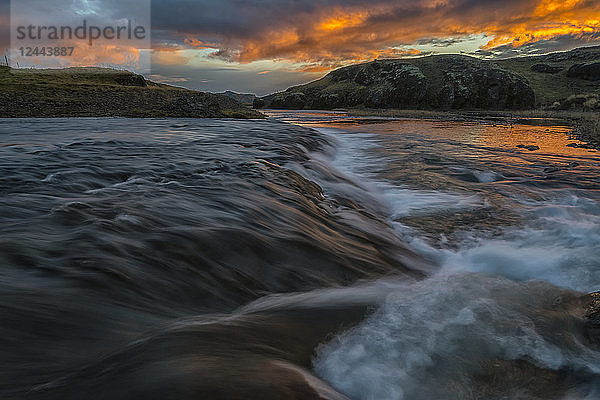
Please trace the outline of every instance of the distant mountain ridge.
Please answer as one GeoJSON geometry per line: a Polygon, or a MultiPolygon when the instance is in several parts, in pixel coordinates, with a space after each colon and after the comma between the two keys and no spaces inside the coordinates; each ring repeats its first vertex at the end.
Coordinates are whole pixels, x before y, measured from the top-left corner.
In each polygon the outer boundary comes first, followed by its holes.
{"type": "Polygon", "coordinates": [[[295,86],[281,92],[262,97],[254,102],[255,108],[298,109],[372,108],[440,109],[459,109],[516,110],[561,104],[569,97],[583,95],[597,97],[599,88],[596,79],[600,80],[600,46],[538,56],[491,61],[463,55],[436,55],[406,59],[386,59],[344,67],[331,72],[319,80],[303,85],[295,86]]]}
{"type": "Polygon", "coordinates": [[[252,105],[255,100],[258,97],[254,94],[249,94],[239,93],[229,90],[217,94],[226,96],[240,102],[241,103],[245,105],[252,105]]]}

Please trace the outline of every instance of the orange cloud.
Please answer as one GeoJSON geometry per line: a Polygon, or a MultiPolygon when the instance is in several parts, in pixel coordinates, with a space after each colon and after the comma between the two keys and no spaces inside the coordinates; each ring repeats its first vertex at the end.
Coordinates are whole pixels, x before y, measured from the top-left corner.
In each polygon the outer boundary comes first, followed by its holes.
{"type": "Polygon", "coordinates": [[[196,38],[193,35],[189,34],[185,36],[184,42],[185,44],[198,49],[218,49],[219,45],[215,43],[208,43],[200,40],[196,38]]]}
{"type": "Polygon", "coordinates": [[[600,39],[600,0],[457,0],[393,1],[375,0],[371,3],[350,2],[351,6],[316,6],[304,15],[298,15],[272,25],[266,24],[259,29],[229,35],[218,43],[207,43],[187,37],[185,42],[193,47],[215,48],[214,56],[240,63],[247,63],[259,60],[287,61],[302,64],[301,70],[312,71],[325,70],[331,66],[382,58],[410,56],[419,54],[410,46],[423,38],[451,38],[485,35],[490,39],[482,47],[489,50],[499,46],[518,47],[543,40],[554,39],[566,35],[582,41],[600,39]]]}
{"type": "Polygon", "coordinates": [[[363,23],[366,19],[368,14],[365,12],[357,12],[359,13],[340,15],[332,18],[328,18],[322,22],[317,26],[322,30],[329,31],[338,30],[346,28],[358,26],[363,23]]]}

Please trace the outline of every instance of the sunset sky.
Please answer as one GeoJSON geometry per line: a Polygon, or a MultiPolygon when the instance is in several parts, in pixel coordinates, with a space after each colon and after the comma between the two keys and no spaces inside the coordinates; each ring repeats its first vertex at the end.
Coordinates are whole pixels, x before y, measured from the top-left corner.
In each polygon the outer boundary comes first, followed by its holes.
{"type": "MultiPolygon", "coordinates": [[[[537,54],[600,43],[600,1],[595,0],[351,0],[219,0],[152,0],[152,79],[207,91],[232,90],[265,94],[320,77],[331,69],[347,64],[382,58],[461,52],[481,57],[504,57],[523,54],[537,54]]],[[[127,6],[127,2],[111,0],[57,0],[56,14],[87,10],[98,13],[127,6]]],[[[0,22],[6,33],[11,9],[6,0],[2,0],[0,22]]],[[[3,47],[9,47],[8,34],[2,34],[3,47]]]]}

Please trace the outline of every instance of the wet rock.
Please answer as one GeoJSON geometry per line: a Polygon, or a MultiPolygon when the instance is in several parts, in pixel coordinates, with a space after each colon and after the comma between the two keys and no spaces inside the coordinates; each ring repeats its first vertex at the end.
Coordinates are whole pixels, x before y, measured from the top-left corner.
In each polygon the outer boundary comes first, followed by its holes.
{"type": "Polygon", "coordinates": [[[517,145],[517,148],[525,149],[531,151],[535,151],[540,149],[540,147],[536,145],[527,145],[519,144],[521,145],[517,145]]]}
{"type": "Polygon", "coordinates": [[[552,74],[557,73],[563,70],[563,67],[550,65],[548,64],[542,63],[538,63],[540,64],[535,64],[530,67],[531,71],[542,73],[547,73],[552,74]]]}
{"type": "Polygon", "coordinates": [[[158,399],[163,400],[209,399],[216,400],[238,400],[251,399],[274,400],[349,400],[309,371],[314,349],[337,332],[347,329],[361,320],[368,311],[379,299],[378,295],[356,296],[343,296],[327,304],[315,302],[309,296],[297,295],[295,303],[282,298],[265,299],[245,307],[235,314],[226,316],[218,315],[180,320],[149,336],[133,343],[114,354],[63,378],[38,388],[27,394],[29,400],[76,400],[89,397],[90,388],[94,388],[94,400],[158,399]]]}
{"type": "Polygon", "coordinates": [[[544,173],[550,173],[559,172],[561,169],[557,167],[551,166],[553,167],[547,167],[544,169],[544,173]]]}
{"type": "Polygon", "coordinates": [[[593,149],[597,148],[593,145],[588,143],[570,143],[565,146],[575,148],[589,149],[593,149]]]}
{"type": "Polygon", "coordinates": [[[596,345],[600,345],[600,292],[595,292],[589,294],[583,298],[585,314],[584,313],[585,321],[585,329],[584,327],[585,336],[590,342],[596,345]]]}
{"type": "Polygon", "coordinates": [[[509,399],[538,400],[561,399],[569,388],[569,377],[562,371],[539,367],[525,360],[510,360],[494,359],[480,363],[480,371],[475,375],[474,384],[482,399],[492,400],[509,399]]]}
{"type": "Polygon", "coordinates": [[[594,81],[600,80],[600,62],[593,62],[591,63],[582,63],[573,65],[567,72],[567,77],[577,78],[594,81]]]}

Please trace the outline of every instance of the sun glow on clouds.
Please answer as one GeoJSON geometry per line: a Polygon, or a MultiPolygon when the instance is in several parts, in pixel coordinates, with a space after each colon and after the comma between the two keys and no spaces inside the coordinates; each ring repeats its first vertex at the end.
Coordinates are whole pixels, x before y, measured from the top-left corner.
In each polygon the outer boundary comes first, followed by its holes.
{"type": "Polygon", "coordinates": [[[483,48],[491,49],[501,45],[509,45],[515,48],[542,40],[546,40],[565,35],[569,35],[575,38],[582,38],[588,34],[600,33],[600,21],[587,21],[582,24],[575,21],[566,21],[562,23],[549,24],[532,30],[526,26],[516,27],[509,34],[500,34],[486,44],[483,48]]]}
{"type": "MultiPolygon", "coordinates": [[[[375,0],[369,3],[357,1],[345,3],[333,1],[331,6],[314,5],[306,15],[285,16],[285,9],[276,23],[260,25],[260,29],[247,29],[237,36],[235,32],[205,41],[201,33],[184,35],[182,47],[203,50],[203,57],[244,64],[265,60],[293,65],[300,71],[315,72],[324,71],[351,63],[368,61],[378,58],[393,58],[440,52],[446,47],[461,51],[473,52],[472,37],[478,37],[478,47],[487,50],[502,46],[517,48],[526,44],[567,36],[579,41],[596,40],[600,37],[600,1],[574,0],[509,0],[502,2],[491,0],[463,0],[399,1],[375,0]],[[433,38],[430,43],[423,42],[422,38],[433,38]]],[[[183,58],[172,55],[158,57],[158,62],[184,62],[183,58]]]]}
{"type": "Polygon", "coordinates": [[[366,20],[368,14],[365,12],[360,12],[353,14],[348,14],[326,19],[325,21],[321,22],[318,26],[321,30],[328,31],[338,30],[351,27],[358,26],[366,20]]]}
{"type": "Polygon", "coordinates": [[[542,0],[537,7],[535,11],[534,15],[539,16],[545,16],[554,12],[559,11],[568,11],[583,1],[581,0],[542,0]]]}

